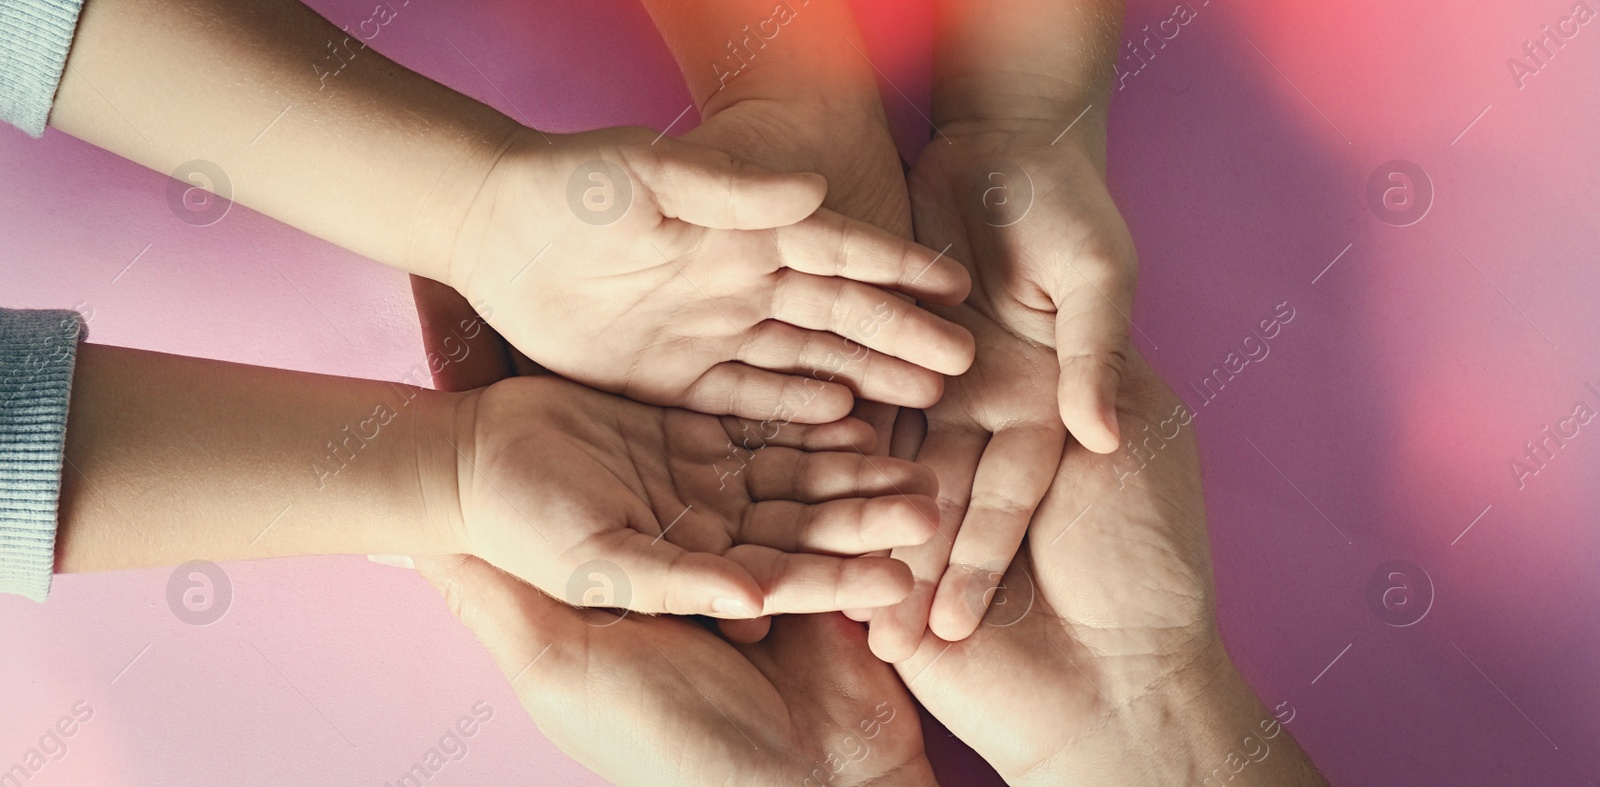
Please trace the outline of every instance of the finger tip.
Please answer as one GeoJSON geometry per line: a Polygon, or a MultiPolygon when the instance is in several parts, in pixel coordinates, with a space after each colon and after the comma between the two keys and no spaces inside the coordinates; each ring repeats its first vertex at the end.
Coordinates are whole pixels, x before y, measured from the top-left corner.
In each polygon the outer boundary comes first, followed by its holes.
{"type": "Polygon", "coordinates": [[[765,616],[757,618],[736,620],[719,620],[717,625],[720,632],[730,641],[740,644],[753,644],[761,641],[767,636],[771,629],[771,618],[765,616]]]}
{"type": "Polygon", "coordinates": [[[915,584],[910,568],[897,559],[881,557],[861,557],[847,562],[841,582],[842,592],[851,596],[851,607],[877,607],[898,604],[910,596],[915,584]]]}
{"type": "Polygon", "coordinates": [[[944,610],[937,603],[929,619],[929,629],[934,635],[947,642],[957,642],[968,638],[977,630],[978,618],[968,612],[951,612],[944,610]]]}
{"type": "Polygon", "coordinates": [[[915,655],[920,639],[907,633],[908,627],[903,626],[903,622],[897,619],[892,624],[885,622],[891,619],[887,617],[875,617],[869,628],[868,645],[874,656],[887,663],[897,663],[905,661],[915,655]]]}
{"type": "Polygon", "coordinates": [[[937,404],[942,397],[945,389],[945,376],[930,370],[919,370],[919,373],[902,388],[906,392],[905,401],[901,402],[901,406],[927,410],[937,404]]]}
{"type": "Polygon", "coordinates": [[[855,405],[855,395],[848,387],[838,383],[820,381],[817,387],[811,387],[811,378],[802,377],[802,384],[809,392],[809,398],[799,407],[794,410],[790,420],[797,423],[812,425],[829,424],[840,421],[851,415],[855,405]]]}
{"type": "Polygon", "coordinates": [[[948,351],[938,367],[932,370],[951,377],[959,376],[967,372],[974,365],[976,358],[976,341],[972,334],[964,328],[958,327],[957,332],[951,338],[948,351]]]}

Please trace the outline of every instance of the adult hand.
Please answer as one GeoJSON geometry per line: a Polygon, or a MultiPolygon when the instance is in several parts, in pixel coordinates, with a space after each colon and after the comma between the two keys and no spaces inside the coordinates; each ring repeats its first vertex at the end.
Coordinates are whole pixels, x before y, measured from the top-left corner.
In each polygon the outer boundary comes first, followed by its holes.
{"type": "Polygon", "coordinates": [[[1100,454],[1115,451],[1120,440],[1114,404],[1128,348],[1128,328],[1137,275],[1137,261],[1131,237],[1105,185],[1103,139],[1062,134],[1060,127],[1026,121],[951,123],[925,150],[912,169],[910,184],[918,241],[969,263],[975,279],[968,303],[1021,340],[1055,349],[1060,368],[1058,391],[1060,417],[1079,443],[1100,454]]]}
{"type": "Polygon", "coordinates": [[[928,633],[913,657],[895,665],[919,701],[1013,784],[1195,784],[1216,769],[1244,784],[1323,785],[1275,717],[1262,706],[1235,671],[1219,638],[1192,415],[1137,355],[1130,357],[1117,403],[1121,427],[1140,448],[1107,457],[1073,443],[1067,447],[1054,483],[1032,522],[1026,544],[983,623],[971,637],[952,644],[928,633]]]}
{"type": "Polygon", "coordinates": [[[418,570],[446,597],[453,612],[478,636],[507,677],[540,730],[566,753],[617,785],[934,785],[915,707],[896,675],[867,651],[860,626],[836,614],[780,617],[765,642],[735,647],[692,619],[623,615],[568,607],[473,557],[418,559],[418,570]]]}
{"type": "Polygon", "coordinates": [[[818,211],[826,187],[817,175],[769,172],[716,150],[665,138],[643,129],[617,129],[551,138],[526,129],[513,134],[464,222],[445,279],[486,311],[485,318],[531,359],[570,379],[650,403],[753,418],[825,423],[847,415],[855,396],[922,406],[936,398],[938,374],[962,372],[972,361],[971,339],[962,330],[893,295],[898,292],[950,304],[963,298],[970,284],[962,267],[906,240],[826,210],[818,211]],[[842,370],[837,381],[820,382],[804,375],[833,355],[852,354],[865,346],[867,361],[842,370]]]}
{"type": "Polygon", "coordinates": [[[882,557],[839,558],[924,541],[932,535],[934,476],[915,463],[883,457],[868,462],[858,449],[875,438],[867,424],[853,418],[821,426],[753,422],[644,405],[551,376],[511,378],[459,397],[455,417],[462,533],[458,551],[473,553],[551,593],[564,593],[572,573],[587,561],[606,560],[628,577],[633,596],[620,604],[636,611],[746,618],[765,614],[814,612],[898,602],[910,589],[909,572],[899,562],[882,557]]]}
{"type": "Polygon", "coordinates": [[[973,332],[978,344],[977,363],[967,373],[948,382],[944,397],[926,412],[927,436],[914,456],[938,477],[939,526],[937,535],[926,543],[895,549],[892,556],[908,564],[916,581],[910,597],[896,605],[871,612],[871,642],[875,654],[890,662],[911,657],[928,629],[950,641],[963,639],[976,629],[998,584],[1016,554],[1035,511],[1055,475],[1066,434],[1054,405],[1056,365],[1052,351],[1014,335],[977,310],[964,306],[940,310],[942,314],[973,332]]]}

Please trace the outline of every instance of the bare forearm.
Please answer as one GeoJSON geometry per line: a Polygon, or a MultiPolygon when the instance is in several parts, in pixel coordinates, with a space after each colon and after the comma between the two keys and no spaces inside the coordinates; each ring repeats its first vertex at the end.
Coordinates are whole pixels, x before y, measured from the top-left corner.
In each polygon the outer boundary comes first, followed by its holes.
{"type": "Polygon", "coordinates": [[[708,116],[731,104],[753,98],[825,102],[875,96],[873,72],[847,0],[816,0],[774,3],[770,0],[643,0],[683,73],[696,104],[708,116]]]}
{"type": "Polygon", "coordinates": [[[66,573],[178,564],[193,559],[218,560],[338,553],[433,554],[453,551],[454,452],[446,441],[452,409],[448,395],[394,384],[315,375],[88,344],[80,350],[70,408],[57,545],[57,569],[66,573]]]}
{"type": "Polygon", "coordinates": [[[381,29],[375,22],[343,32],[295,0],[91,0],[86,4],[51,118],[52,126],[158,171],[186,178],[179,166],[198,159],[216,164],[227,177],[233,199],[303,230],[390,265],[443,280],[455,227],[498,149],[516,124],[492,109],[395,64],[362,43],[361,36],[381,29]]]}
{"type": "Polygon", "coordinates": [[[1287,703],[1268,710],[1223,655],[1220,662],[1172,678],[1151,695],[1115,712],[1114,723],[1099,726],[1087,739],[1025,775],[1010,780],[1014,784],[1183,784],[1203,787],[1327,787],[1327,783],[1284,725],[1291,723],[1295,712],[1287,703]]]}
{"type": "Polygon", "coordinates": [[[1123,16],[1123,0],[937,0],[933,110],[933,122],[951,134],[970,124],[988,127],[1015,121],[1040,121],[1059,131],[1072,124],[1072,137],[1103,148],[1106,116],[1123,16]]]}

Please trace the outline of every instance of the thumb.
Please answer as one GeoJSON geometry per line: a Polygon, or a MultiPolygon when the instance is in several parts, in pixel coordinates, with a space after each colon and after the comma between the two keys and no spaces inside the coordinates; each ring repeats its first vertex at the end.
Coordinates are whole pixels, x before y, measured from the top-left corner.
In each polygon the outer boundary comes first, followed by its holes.
{"type": "MultiPolygon", "coordinates": [[[[544,655],[545,649],[553,646],[560,652],[560,643],[572,641],[572,632],[584,626],[579,611],[547,596],[513,576],[475,557],[460,555],[414,558],[417,572],[444,597],[452,613],[477,637],[506,676],[514,681],[523,675],[530,663],[544,655]]],[[[560,658],[546,658],[540,663],[562,663],[560,658]]]]}
{"type": "Polygon", "coordinates": [[[1059,361],[1058,402],[1063,422],[1080,444],[1097,453],[1106,454],[1117,450],[1120,440],[1116,409],[1116,401],[1128,349],[1133,289],[1132,277],[1122,273],[1122,268],[1106,262],[1086,264],[1081,257],[1066,276],[1078,279],[1057,301],[1055,341],[1059,361]]]}
{"type": "Polygon", "coordinates": [[[661,138],[653,147],[660,151],[633,165],[645,188],[649,190],[665,215],[707,228],[753,230],[788,226],[804,219],[820,208],[828,188],[823,176],[813,173],[779,173],[735,158],[721,151],[669,138],[661,138]]]}

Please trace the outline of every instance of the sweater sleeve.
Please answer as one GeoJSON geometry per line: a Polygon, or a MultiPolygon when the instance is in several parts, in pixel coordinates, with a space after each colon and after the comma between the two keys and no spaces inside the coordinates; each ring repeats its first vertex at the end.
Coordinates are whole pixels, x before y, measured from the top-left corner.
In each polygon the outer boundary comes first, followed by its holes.
{"type": "Polygon", "coordinates": [[[0,119],[37,138],[43,134],[65,64],[82,5],[82,0],[0,0],[0,119]]]}
{"type": "Polygon", "coordinates": [[[59,310],[16,311],[0,309],[0,593],[19,594],[41,603],[47,595],[54,566],[55,539],[71,385],[78,344],[85,328],[76,312],[59,310]]]}

